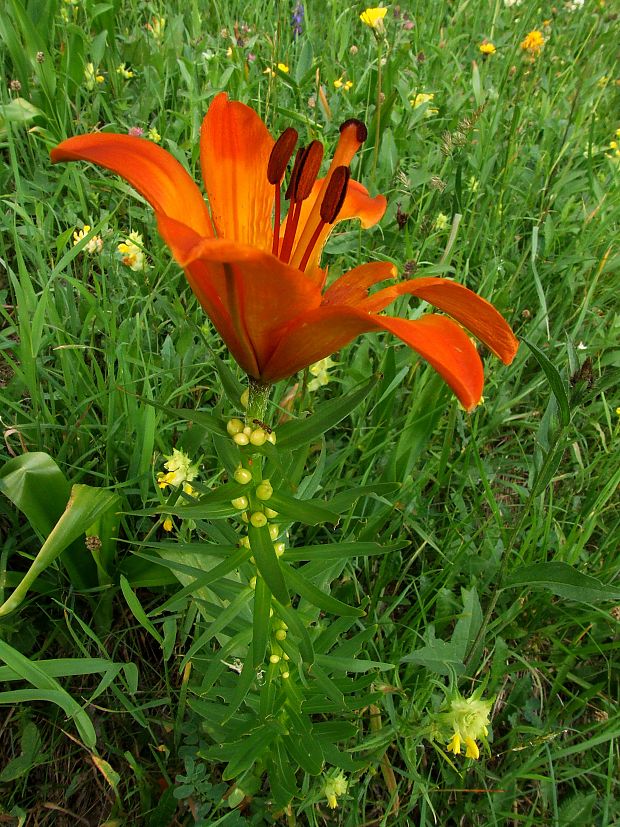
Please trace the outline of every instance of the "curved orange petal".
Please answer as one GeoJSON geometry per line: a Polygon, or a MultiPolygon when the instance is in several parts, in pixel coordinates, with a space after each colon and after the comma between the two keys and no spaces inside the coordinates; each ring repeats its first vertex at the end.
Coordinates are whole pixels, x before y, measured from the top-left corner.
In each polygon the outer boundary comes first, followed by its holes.
{"type": "Polygon", "coordinates": [[[368,297],[368,289],[379,282],[396,277],[397,273],[396,267],[391,262],[371,262],[356,267],[338,278],[325,292],[323,296],[323,305],[350,305],[357,306],[368,297]]]}
{"type": "Polygon", "coordinates": [[[218,236],[271,251],[272,241],[272,213],[276,189],[267,180],[267,166],[274,141],[259,116],[245,104],[228,100],[226,93],[220,93],[213,100],[203,121],[201,132],[201,168],[214,223],[218,236]]]}
{"type": "MultiPolygon", "coordinates": [[[[203,299],[211,301],[210,297],[217,295],[230,321],[237,345],[229,347],[235,358],[246,371],[257,378],[261,377],[263,368],[279,341],[279,332],[297,317],[320,306],[322,296],[319,289],[297,270],[285,264],[268,252],[222,239],[204,240],[189,251],[186,258],[181,261],[193,290],[209,314],[212,314],[203,299]],[[240,359],[235,349],[240,345],[242,354],[240,359]]],[[[215,323],[228,344],[227,334],[215,323]]]]}
{"type": "Polygon", "coordinates": [[[299,370],[335,352],[361,333],[386,330],[394,334],[426,360],[444,379],[467,410],[472,410],[481,399],[483,383],[482,364],[475,347],[463,329],[449,318],[430,314],[416,320],[405,320],[365,313],[349,306],[323,306],[293,321],[282,334],[278,345],[262,372],[262,380],[271,382],[290,376],[299,370]]]}
{"type": "Polygon", "coordinates": [[[400,295],[409,294],[422,299],[448,314],[479,339],[506,364],[510,364],[515,357],[519,344],[509,325],[492,304],[462,285],[447,279],[430,277],[409,280],[386,287],[356,304],[359,309],[369,312],[378,312],[386,307],[400,295]]]}
{"type": "Polygon", "coordinates": [[[148,140],[133,136],[108,133],[95,133],[71,138],[62,142],[50,152],[52,163],[80,160],[89,161],[117,173],[132,185],[151,205],[156,211],[184,224],[203,237],[213,237],[213,230],[206,203],[199,189],[184,168],[170,153],[148,140]]]}

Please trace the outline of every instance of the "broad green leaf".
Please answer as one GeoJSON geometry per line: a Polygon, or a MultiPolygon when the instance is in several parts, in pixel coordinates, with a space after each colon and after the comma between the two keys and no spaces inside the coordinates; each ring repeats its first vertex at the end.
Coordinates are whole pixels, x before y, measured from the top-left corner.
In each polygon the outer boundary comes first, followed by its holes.
{"type": "Polygon", "coordinates": [[[620,601],[620,586],[604,584],[596,578],[581,572],[566,563],[558,562],[548,562],[520,568],[514,571],[508,576],[505,587],[521,587],[544,588],[559,596],[576,602],[592,604],[608,600],[620,601]]]}
{"type": "Polygon", "coordinates": [[[285,450],[291,450],[316,439],[347,416],[367,397],[369,392],[377,384],[374,376],[368,383],[356,390],[335,399],[322,403],[318,412],[303,420],[289,421],[277,429],[277,448],[285,450]]]}
{"type": "Polygon", "coordinates": [[[7,462],[0,470],[0,491],[8,497],[24,514],[32,526],[42,538],[46,538],[64,511],[71,492],[70,484],[56,463],[46,452],[30,452],[17,457],[7,462]]]}
{"type": "Polygon", "coordinates": [[[61,553],[75,540],[104,512],[118,504],[118,496],[113,492],[84,485],[74,485],[64,512],[47,538],[19,585],[0,607],[0,616],[4,616],[17,608],[24,599],[30,586],[39,575],[54,562],[61,553]]]}
{"type": "Polygon", "coordinates": [[[482,609],[477,595],[476,588],[470,590],[462,589],[463,605],[463,611],[459,617],[451,637],[451,644],[454,644],[455,650],[459,655],[462,661],[468,652],[470,647],[475,640],[483,620],[482,609]]]}
{"type": "Polygon", "coordinates": [[[259,528],[249,525],[248,532],[251,547],[259,573],[264,579],[276,599],[283,605],[290,605],[290,598],[282,571],[281,564],[276,554],[267,525],[259,528]]]}
{"type": "Polygon", "coordinates": [[[283,570],[284,576],[291,589],[307,600],[313,605],[322,610],[333,614],[342,616],[361,617],[366,614],[364,610],[350,606],[322,591],[303,576],[303,569],[299,570],[294,569],[286,564],[283,564],[283,570]]]}
{"type": "Polygon", "coordinates": [[[465,669],[460,652],[460,645],[454,641],[447,642],[435,638],[433,630],[429,628],[428,641],[426,645],[401,658],[402,663],[416,663],[439,675],[446,676],[459,675],[464,673],[465,669]]]}
{"type": "Polygon", "coordinates": [[[337,524],[340,514],[330,508],[328,504],[318,500],[302,500],[291,497],[280,491],[274,490],[268,502],[269,507],[274,509],[283,517],[291,521],[298,522],[308,525],[317,525],[323,523],[337,524]]]}

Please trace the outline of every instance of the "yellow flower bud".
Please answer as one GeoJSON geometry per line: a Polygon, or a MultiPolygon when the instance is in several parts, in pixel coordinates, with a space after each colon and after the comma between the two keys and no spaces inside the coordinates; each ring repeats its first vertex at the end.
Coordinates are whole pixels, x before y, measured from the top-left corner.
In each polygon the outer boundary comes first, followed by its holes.
{"type": "Polygon", "coordinates": [[[234,472],[233,476],[236,482],[243,485],[250,483],[252,479],[252,473],[247,469],[240,467],[234,472]]]}
{"type": "Polygon", "coordinates": [[[249,389],[246,388],[243,392],[240,398],[241,405],[245,408],[247,408],[249,401],[249,389]]]}
{"type": "Polygon", "coordinates": [[[278,557],[282,556],[285,552],[285,543],[281,542],[274,544],[274,549],[276,554],[278,557]]]}
{"type": "Polygon", "coordinates": [[[233,436],[243,431],[243,422],[235,417],[227,422],[226,428],[229,435],[233,436]]]}
{"type": "Polygon", "coordinates": [[[275,636],[276,640],[281,641],[285,640],[287,636],[287,632],[282,629],[280,629],[275,632],[275,636]]]}
{"type": "Polygon", "coordinates": [[[256,587],[257,578],[258,577],[254,576],[250,579],[248,584],[250,588],[254,590],[256,587]]]}
{"type": "Polygon", "coordinates": [[[249,522],[248,515],[247,511],[245,511],[241,514],[241,518],[243,522],[247,524],[249,522]]]}
{"type": "Polygon", "coordinates": [[[264,509],[266,516],[270,519],[272,519],[278,516],[278,512],[273,510],[274,509],[266,508],[264,509]]]}
{"type": "Polygon", "coordinates": [[[241,546],[248,549],[250,548],[250,544],[249,537],[245,536],[241,538],[239,542],[241,546]]]}
{"type": "Polygon", "coordinates": [[[245,446],[249,444],[249,438],[244,432],[240,432],[233,435],[233,440],[237,445],[241,446],[245,446]]]}
{"type": "Polygon", "coordinates": [[[288,679],[289,677],[289,672],[287,671],[284,672],[283,671],[281,677],[284,679],[288,679]]]}
{"type": "Polygon", "coordinates": [[[243,433],[249,438],[252,432],[252,431],[251,427],[247,426],[246,425],[243,429],[243,433]]]}
{"type": "Polygon", "coordinates": [[[269,526],[269,532],[271,540],[274,541],[276,540],[280,532],[279,530],[279,526],[275,524],[273,524],[269,526]]]}
{"type": "Polygon", "coordinates": [[[270,432],[272,433],[267,434],[267,435],[266,439],[271,443],[274,445],[276,444],[276,436],[274,431],[270,432]]]}
{"type": "Polygon", "coordinates": [[[269,661],[271,664],[275,664],[279,663],[281,659],[279,655],[273,654],[271,655],[270,656],[269,661]]]}
{"type": "Polygon", "coordinates": [[[173,523],[170,517],[167,517],[164,521],[162,525],[163,530],[167,532],[171,532],[173,528],[173,523]]]}
{"type": "Polygon", "coordinates": [[[247,509],[248,505],[248,498],[244,496],[237,497],[239,498],[231,500],[231,504],[235,509],[243,510],[247,509]]]}
{"type": "Polygon", "coordinates": [[[263,512],[253,512],[250,518],[251,523],[254,527],[259,528],[265,526],[267,523],[267,518],[263,512]]]}

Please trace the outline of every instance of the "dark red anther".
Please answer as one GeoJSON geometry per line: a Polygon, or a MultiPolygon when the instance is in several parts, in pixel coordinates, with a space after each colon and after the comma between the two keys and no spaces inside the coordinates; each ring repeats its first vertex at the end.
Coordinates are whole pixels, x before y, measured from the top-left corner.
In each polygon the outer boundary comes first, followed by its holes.
{"type": "Polygon", "coordinates": [[[293,199],[296,202],[305,200],[311,194],[313,186],[317,178],[322,162],[324,149],[322,144],[318,141],[313,141],[305,148],[300,169],[295,184],[293,199]]]}
{"type": "Polygon", "coordinates": [[[294,128],[288,127],[278,138],[273,147],[269,158],[267,170],[267,177],[270,184],[279,186],[282,180],[298,139],[298,133],[294,128]]]}
{"type": "Polygon", "coordinates": [[[368,133],[366,125],[361,121],[357,119],[353,118],[347,120],[342,123],[339,129],[341,134],[347,127],[354,125],[356,129],[357,140],[362,144],[367,138],[368,133]]]}
{"type": "Polygon", "coordinates": [[[320,205],[320,212],[321,220],[327,224],[332,224],[336,219],[342,207],[346,196],[347,188],[350,177],[350,170],[348,166],[338,166],[333,172],[331,176],[324,196],[320,205]]]}

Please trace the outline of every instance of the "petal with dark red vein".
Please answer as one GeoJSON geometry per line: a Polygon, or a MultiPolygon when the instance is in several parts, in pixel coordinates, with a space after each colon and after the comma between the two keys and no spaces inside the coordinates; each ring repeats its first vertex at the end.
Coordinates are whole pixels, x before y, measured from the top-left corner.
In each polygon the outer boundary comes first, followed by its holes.
{"type": "Polygon", "coordinates": [[[221,239],[203,241],[192,249],[188,259],[181,261],[196,295],[207,289],[220,298],[231,320],[237,339],[247,344],[246,355],[243,361],[237,360],[253,376],[261,379],[262,369],[279,343],[280,333],[292,320],[319,307],[322,297],[319,289],[299,271],[282,262],[270,253],[221,239]],[[247,369],[250,350],[254,355],[256,366],[252,371],[247,369]]]}
{"type": "Polygon", "coordinates": [[[62,142],[51,151],[51,159],[54,163],[79,160],[89,161],[117,173],[132,185],[151,205],[156,211],[186,225],[203,237],[213,237],[213,230],[206,203],[198,187],[181,164],[167,151],[148,140],[132,136],[107,133],[95,133],[71,138],[62,142]]]}
{"type": "Polygon", "coordinates": [[[228,100],[226,93],[220,93],[213,100],[203,121],[201,132],[201,169],[217,235],[228,240],[248,244],[264,250],[272,250],[272,215],[275,192],[267,177],[267,168],[274,141],[259,116],[245,104],[228,100]]]}
{"type": "Polygon", "coordinates": [[[394,334],[426,360],[442,377],[452,389],[463,406],[470,411],[479,403],[482,394],[483,380],[482,364],[475,347],[463,329],[449,318],[430,314],[418,320],[404,320],[362,312],[350,306],[333,306],[327,305],[294,320],[282,334],[278,345],[262,372],[263,381],[271,382],[284,378],[340,349],[361,333],[386,330],[394,334]]]}

